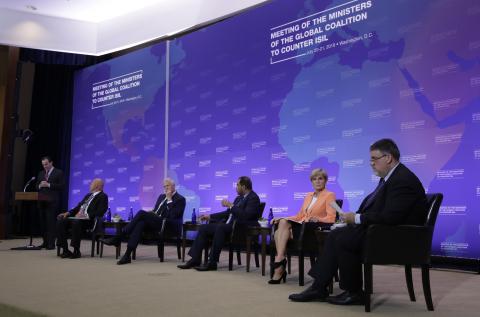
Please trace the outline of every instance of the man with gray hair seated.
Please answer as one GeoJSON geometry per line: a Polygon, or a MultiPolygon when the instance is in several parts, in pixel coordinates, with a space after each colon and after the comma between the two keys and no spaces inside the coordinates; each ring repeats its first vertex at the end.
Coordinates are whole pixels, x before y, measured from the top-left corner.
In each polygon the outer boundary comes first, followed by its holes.
{"type": "Polygon", "coordinates": [[[171,178],[166,178],[163,185],[164,193],[159,196],[153,209],[149,211],[141,210],[137,213],[130,223],[123,228],[120,235],[110,238],[101,240],[106,244],[111,245],[118,246],[124,236],[129,236],[126,252],[116,264],[120,265],[131,263],[131,254],[136,248],[141,240],[142,234],[145,229],[150,230],[160,230],[164,219],[177,219],[182,218],[186,204],[186,199],[175,190],[175,183],[171,178]]]}

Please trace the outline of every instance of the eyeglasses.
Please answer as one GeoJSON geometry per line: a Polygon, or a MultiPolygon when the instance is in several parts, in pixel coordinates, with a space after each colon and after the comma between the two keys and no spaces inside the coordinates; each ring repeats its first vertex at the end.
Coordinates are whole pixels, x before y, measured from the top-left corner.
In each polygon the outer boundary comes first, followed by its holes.
{"type": "Polygon", "coordinates": [[[386,154],[383,155],[378,157],[371,157],[370,162],[375,162],[380,159],[388,155],[386,154]]]}

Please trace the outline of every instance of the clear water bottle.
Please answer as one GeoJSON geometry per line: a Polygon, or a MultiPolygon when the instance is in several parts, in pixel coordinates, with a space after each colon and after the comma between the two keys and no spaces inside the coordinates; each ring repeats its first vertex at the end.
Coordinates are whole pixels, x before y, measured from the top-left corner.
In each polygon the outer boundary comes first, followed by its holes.
{"type": "Polygon", "coordinates": [[[274,217],[273,213],[273,209],[271,207],[268,215],[268,224],[270,225],[272,220],[274,217]]]}
{"type": "Polygon", "coordinates": [[[133,217],[133,209],[134,208],[130,207],[130,211],[128,217],[128,221],[132,221],[133,217]]]}
{"type": "Polygon", "coordinates": [[[105,221],[107,222],[111,222],[111,210],[109,207],[105,215],[105,221]]]}
{"type": "Polygon", "coordinates": [[[191,219],[191,223],[194,224],[198,223],[197,222],[197,218],[195,210],[195,208],[193,208],[191,219]]]}

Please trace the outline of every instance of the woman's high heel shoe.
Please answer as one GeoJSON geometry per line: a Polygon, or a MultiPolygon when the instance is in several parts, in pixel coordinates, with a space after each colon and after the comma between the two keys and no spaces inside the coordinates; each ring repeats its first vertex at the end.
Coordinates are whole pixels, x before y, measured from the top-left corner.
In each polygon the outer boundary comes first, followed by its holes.
{"type": "Polygon", "coordinates": [[[278,268],[283,267],[283,271],[284,270],[280,278],[278,279],[272,279],[268,281],[268,284],[280,284],[280,283],[283,279],[283,283],[286,283],[286,278],[287,274],[286,267],[287,262],[286,258],[282,260],[283,261],[273,263],[273,268],[274,270],[278,268]]]}

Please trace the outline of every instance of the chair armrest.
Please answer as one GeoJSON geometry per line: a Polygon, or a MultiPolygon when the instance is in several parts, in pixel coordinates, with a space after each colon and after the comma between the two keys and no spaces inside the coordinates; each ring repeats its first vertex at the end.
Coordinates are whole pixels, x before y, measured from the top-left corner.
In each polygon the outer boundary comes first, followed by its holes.
{"type": "Polygon", "coordinates": [[[403,225],[396,226],[380,225],[376,224],[368,227],[364,241],[363,257],[364,263],[379,264],[426,264],[430,262],[430,256],[432,236],[433,233],[431,229],[425,226],[403,225]]]}
{"type": "Polygon", "coordinates": [[[90,230],[91,233],[94,234],[104,233],[104,228],[103,217],[98,216],[91,219],[93,220],[93,224],[91,229],[90,230]]]}
{"type": "Polygon", "coordinates": [[[277,231],[278,225],[276,222],[275,225],[274,223],[271,227],[270,236],[270,241],[273,241],[274,243],[275,239],[274,236],[276,229],[277,231]]]}

